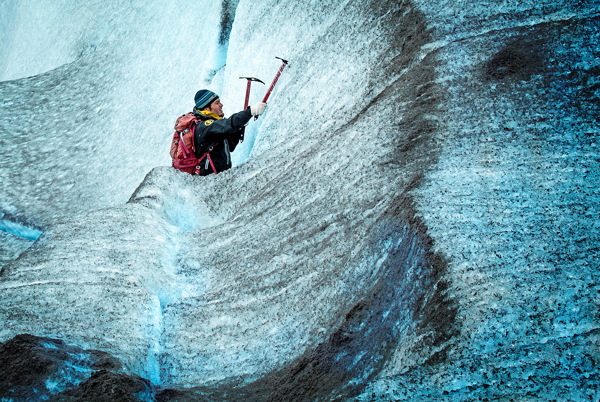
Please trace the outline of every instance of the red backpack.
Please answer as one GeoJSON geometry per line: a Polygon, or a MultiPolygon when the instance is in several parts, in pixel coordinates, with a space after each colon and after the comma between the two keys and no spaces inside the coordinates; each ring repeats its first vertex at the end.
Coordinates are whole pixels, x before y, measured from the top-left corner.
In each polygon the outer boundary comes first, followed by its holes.
{"type": "Polygon", "coordinates": [[[213,146],[209,147],[208,151],[196,159],[195,151],[196,149],[194,142],[194,135],[195,129],[198,119],[193,113],[189,112],[177,118],[174,128],[174,132],[170,149],[170,155],[172,159],[172,166],[178,170],[192,174],[200,175],[201,163],[206,157],[214,173],[218,173],[210,156],[213,146]]]}

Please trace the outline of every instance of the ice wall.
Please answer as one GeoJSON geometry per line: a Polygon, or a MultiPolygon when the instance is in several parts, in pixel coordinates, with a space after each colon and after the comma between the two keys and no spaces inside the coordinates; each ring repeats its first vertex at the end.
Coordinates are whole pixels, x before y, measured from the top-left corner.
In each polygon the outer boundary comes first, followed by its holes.
{"type": "MultiPolygon", "coordinates": [[[[598,397],[597,261],[598,257],[598,10],[594,2],[440,2],[415,1],[307,2],[243,1],[224,4],[234,21],[226,42],[217,34],[228,28],[227,19],[211,18],[214,25],[186,26],[180,35],[170,34],[182,10],[147,4],[113,10],[96,4],[97,12],[111,15],[97,30],[108,37],[75,61],[37,76],[2,83],[2,153],[15,154],[9,138],[16,116],[29,112],[23,92],[45,91],[51,111],[44,123],[51,128],[44,152],[63,164],[63,133],[72,132],[63,117],[79,109],[94,110],[76,91],[91,77],[107,79],[96,91],[104,97],[91,122],[102,127],[99,142],[112,149],[123,142],[123,128],[134,124],[129,108],[140,111],[155,129],[133,158],[110,159],[93,147],[97,174],[86,173],[71,189],[62,186],[73,176],[50,169],[27,177],[26,192],[16,192],[10,163],[3,166],[4,211],[49,228],[30,250],[3,270],[0,283],[0,341],[22,332],[60,338],[84,348],[106,350],[123,361],[125,371],[149,378],[167,398],[272,400],[356,398],[362,400],[593,399],[598,397]],[[164,159],[174,109],[185,108],[201,80],[181,81],[181,43],[195,43],[198,33],[214,56],[202,69],[230,113],[242,106],[245,84],[238,76],[254,75],[268,82],[280,65],[274,55],[291,60],[263,116],[250,124],[233,170],[205,178],[189,177],[164,166],[153,169],[134,192],[129,188],[164,159]],[[154,98],[150,111],[132,100],[154,98]],[[163,68],[163,54],[170,55],[173,64],[163,68]]],[[[255,85],[251,102],[259,99],[265,89],[255,85]]]]}
{"type": "Polygon", "coordinates": [[[437,399],[474,400],[502,398],[591,400],[598,398],[598,318],[598,224],[599,174],[598,142],[600,110],[598,106],[599,8],[593,2],[475,2],[455,7],[454,2],[418,2],[437,41],[430,45],[440,63],[436,70],[439,89],[444,95],[443,118],[435,139],[443,146],[438,163],[426,175],[423,185],[413,192],[420,212],[436,245],[449,260],[449,296],[459,301],[456,318],[460,325],[460,341],[442,365],[421,366],[413,372],[404,374],[404,357],[401,349],[389,363],[388,374],[365,390],[360,399],[437,399]]]}
{"type": "Polygon", "coordinates": [[[79,213],[124,203],[150,169],[168,163],[168,155],[159,151],[167,146],[174,116],[188,111],[193,95],[209,76],[223,66],[217,47],[220,33],[220,6],[200,11],[193,1],[167,5],[93,1],[83,4],[67,1],[26,2],[7,1],[2,3],[3,19],[0,67],[4,81],[1,86],[0,125],[4,163],[0,166],[1,200],[0,211],[41,228],[79,213]]]}

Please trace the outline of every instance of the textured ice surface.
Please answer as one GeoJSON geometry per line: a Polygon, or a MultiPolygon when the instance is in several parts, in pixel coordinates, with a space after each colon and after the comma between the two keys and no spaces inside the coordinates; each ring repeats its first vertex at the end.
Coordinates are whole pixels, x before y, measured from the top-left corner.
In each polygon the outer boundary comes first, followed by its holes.
{"type": "MultiPolygon", "coordinates": [[[[34,53],[31,72],[4,61],[0,112],[2,151],[0,209],[19,222],[46,230],[29,251],[3,269],[0,284],[0,341],[22,332],[57,337],[87,348],[106,350],[123,360],[126,369],[164,386],[193,388],[191,392],[218,398],[235,388],[240,398],[309,399],[357,395],[361,399],[597,399],[598,375],[598,108],[599,12],[594,2],[350,2],[241,1],[224,3],[235,20],[231,27],[218,11],[179,6],[52,3],[45,18],[52,19],[62,9],[82,13],[79,18],[66,17],[64,41],[34,53]],[[240,109],[246,87],[240,76],[254,75],[268,83],[279,66],[276,55],[291,60],[262,117],[248,125],[246,140],[236,152],[234,169],[207,178],[194,178],[164,166],[173,118],[189,109],[194,91],[205,84],[220,94],[228,114],[240,109]]],[[[14,53],[16,40],[30,41],[17,21],[3,18],[3,33],[15,33],[0,52],[14,53]]],[[[6,2],[0,5],[18,17],[27,11],[28,3],[6,2]]],[[[267,89],[254,83],[251,104],[267,89]]]]}
{"type": "Polygon", "coordinates": [[[43,226],[66,219],[78,213],[124,203],[150,169],[169,163],[168,154],[160,151],[167,147],[175,117],[188,111],[194,92],[217,66],[217,54],[219,7],[193,11],[195,2],[190,1],[169,5],[136,5],[119,2],[109,3],[98,1],[81,3],[65,1],[29,2],[6,1],[1,6],[13,13],[1,17],[9,22],[1,28],[3,39],[0,52],[7,55],[0,64],[7,71],[0,89],[0,124],[3,161],[0,165],[0,211],[26,215],[30,223],[43,226]]]}
{"type": "Polygon", "coordinates": [[[598,398],[598,333],[599,189],[599,156],[598,57],[598,7],[588,2],[537,2],[533,9],[524,3],[506,2],[487,8],[473,2],[454,8],[419,2],[429,17],[429,23],[439,36],[437,56],[442,62],[437,70],[437,82],[445,95],[443,124],[438,137],[443,149],[435,168],[427,172],[425,184],[415,191],[418,208],[438,249],[449,259],[450,295],[459,302],[457,315],[462,341],[441,367],[422,367],[403,376],[394,375],[404,366],[401,348],[389,363],[390,377],[372,384],[362,397],[365,401],[373,398],[426,399],[453,398],[459,400],[521,395],[544,399],[592,400],[598,398]]]}
{"type": "Polygon", "coordinates": [[[11,234],[4,231],[0,231],[0,267],[7,263],[17,258],[22,251],[26,249],[34,242],[25,238],[11,234]]]}

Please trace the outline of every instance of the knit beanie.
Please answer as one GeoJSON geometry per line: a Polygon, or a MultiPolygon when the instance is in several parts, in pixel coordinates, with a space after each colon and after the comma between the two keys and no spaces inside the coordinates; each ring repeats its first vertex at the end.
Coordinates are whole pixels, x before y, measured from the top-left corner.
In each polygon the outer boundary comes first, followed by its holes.
{"type": "Polygon", "coordinates": [[[210,90],[203,89],[199,91],[195,95],[194,99],[196,108],[201,109],[199,110],[203,109],[212,103],[215,99],[219,98],[219,96],[210,90]]]}

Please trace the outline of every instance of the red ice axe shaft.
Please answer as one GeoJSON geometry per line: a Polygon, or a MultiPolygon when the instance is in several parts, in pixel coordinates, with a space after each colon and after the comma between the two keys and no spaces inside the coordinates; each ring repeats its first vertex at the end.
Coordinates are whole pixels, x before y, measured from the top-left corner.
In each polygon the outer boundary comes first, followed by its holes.
{"type": "MultiPolygon", "coordinates": [[[[282,64],[276,74],[271,84],[262,101],[264,103],[266,103],[282,72],[285,67],[288,63],[288,61],[278,57],[275,58],[282,60],[282,64]]],[[[258,115],[255,115],[254,118],[255,120],[258,119],[258,115]]]]}
{"type": "Polygon", "coordinates": [[[264,103],[266,103],[281,74],[283,70],[288,63],[288,61],[278,57],[275,58],[282,60],[282,64],[275,76],[273,81],[270,86],[262,101],[264,103]]]}
{"type": "Polygon", "coordinates": [[[241,79],[246,79],[247,81],[247,85],[245,99],[244,106],[243,110],[246,110],[248,108],[250,92],[251,85],[252,81],[256,81],[261,83],[264,85],[265,83],[259,79],[254,77],[238,77],[241,79]]]}

